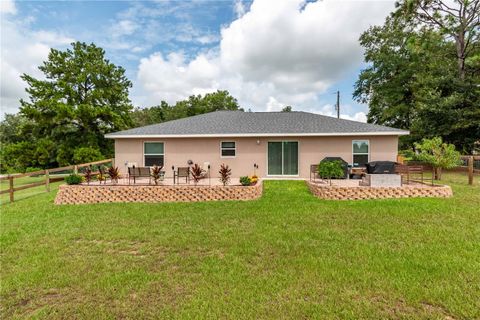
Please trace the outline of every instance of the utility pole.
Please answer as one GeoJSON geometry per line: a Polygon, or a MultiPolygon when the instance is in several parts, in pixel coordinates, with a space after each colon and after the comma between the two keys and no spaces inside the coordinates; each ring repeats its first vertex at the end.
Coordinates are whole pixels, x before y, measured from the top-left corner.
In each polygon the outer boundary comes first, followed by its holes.
{"type": "Polygon", "coordinates": [[[335,107],[335,108],[337,112],[337,118],[340,118],[340,91],[338,91],[336,92],[337,96],[337,101],[335,107]]]}

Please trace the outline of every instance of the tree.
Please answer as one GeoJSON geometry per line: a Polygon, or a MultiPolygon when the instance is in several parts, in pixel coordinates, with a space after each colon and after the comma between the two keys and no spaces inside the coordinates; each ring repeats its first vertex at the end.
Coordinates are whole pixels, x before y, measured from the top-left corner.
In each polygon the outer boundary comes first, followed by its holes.
{"type": "Polygon", "coordinates": [[[322,179],[326,179],[325,178],[329,180],[329,184],[332,185],[331,179],[334,178],[339,178],[343,177],[344,173],[341,162],[338,160],[335,160],[331,161],[323,161],[319,163],[318,170],[319,175],[322,179]]]}
{"type": "Polygon", "coordinates": [[[112,155],[113,149],[112,142],[105,139],[103,134],[127,128],[131,125],[130,113],[132,106],[128,97],[129,89],[132,84],[125,76],[125,70],[121,67],[115,65],[105,58],[105,51],[93,44],[88,45],[84,43],[74,42],[71,49],[64,51],[51,49],[47,60],[39,68],[45,75],[45,80],[37,79],[24,73],[21,78],[29,85],[26,90],[29,95],[28,102],[22,99],[20,112],[22,116],[33,122],[32,133],[35,137],[42,137],[47,138],[55,144],[55,160],[46,165],[65,165],[73,162],[74,150],[80,147],[87,147],[99,150],[105,156],[112,155]]]}
{"type": "Polygon", "coordinates": [[[46,137],[36,137],[31,133],[35,123],[20,114],[6,114],[4,119],[0,124],[0,172],[23,172],[32,168],[44,167],[52,161],[55,161],[55,145],[51,140],[46,137]]]}
{"type": "Polygon", "coordinates": [[[219,90],[212,93],[208,93],[203,96],[201,95],[193,95],[186,99],[181,101],[177,101],[175,105],[170,105],[163,100],[160,105],[142,109],[138,108],[132,112],[133,126],[136,127],[173,120],[220,110],[237,110],[244,111],[239,106],[236,98],[232,97],[228,91],[224,90],[219,90]]]}
{"type": "Polygon", "coordinates": [[[75,164],[80,164],[92,162],[96,161],[101,160],[104,158],[100,151],[98,149],[90,147],[82,147],[74,150],[73,155],[73,159],[72,159],[75,164]]]}
{"type": "Polygon", "coordinates": [[[470,153],[473,149],[474,143],[480,139],[480,88],[477,84],[480,80],[480,48],[477,40],[469,46],[468,56],[465,61],[465,78],[461,79],[458,74],[455,42],[441,30],[436,29],[429,25],[418,25],[412,16],[405,15],[401,5],[399,10],[387,18],[384,25],[372,27],[362,34],[359,41],[365,49],[365,61],[370,65],[361,72],[355,86],[354,97],[357,101],[369,104],[368,122],[387,125],[410,130],[412,135],[401,138],[403,147],[412,147],[414,142],[426,138],[440,136],[447,142],[454,144],[465,153],[470,153]]]}
{"type": "Polygon", "coordinates": [[[440,137],[436,137],[431,139],[422,139],[422,143],[415,143],[415,147],[419,153],[415,155],[414,159],[430,164],[434,169],[436,179],[441,179],[441,169],[449,169],[454,168],[460,165],[460,153],[455,150],[455,146],[452,144],[443,143],[442,139],[440,137]]]}
{"type": "Polygon", "coordinates": [[[132,121],[132,127],[138,127],[164,122],[169,120],[166,119],[170,119],[171,107],[167,102],[161,100],[161,104],[157,106],[153,106],[148,108],[136,108],[132,111],[131,115],[132,121]]]}
{"type": "Polygon", "coordinates": [[[34,123],[22,115],[20,114],[5,114],[5,119],[0,122],[0,143],[4,145],[7,144],[20,142],[26,140],[26,138],[31,139],[32,137],[31,133],[31,129],[34,123]]]}
{"type": "Polygon", "coordinates": [[[0,156],[1,171],[4,172],[14,173],[17,172],[25,172],[28,167],[36,167],[35,154],[36,148],[34,142],[22,141],[20,142],[6,144],[2,145],[0,156]]]}
{"type": "Polygon", "coordinates": [[[457,64],[458,74],[461,80],[464,80],[466,71],[465,67],[465,63],[468,56],[472,51],[472,47],[478,44],[480,33],[480,0],[456,0],[452,1],[436,0],[404,0],[397,3],[398,9],[396,15],[405,15],[409,19],[432,28],[439,29],[441,33],[453,38],[455,42],[457,64]]]}
{"type": "Polygon", "coordinates": [[[285,106],[282,110],[282,112],[291,112],[292,111],[292,107],[290,106],[285,106]]]}

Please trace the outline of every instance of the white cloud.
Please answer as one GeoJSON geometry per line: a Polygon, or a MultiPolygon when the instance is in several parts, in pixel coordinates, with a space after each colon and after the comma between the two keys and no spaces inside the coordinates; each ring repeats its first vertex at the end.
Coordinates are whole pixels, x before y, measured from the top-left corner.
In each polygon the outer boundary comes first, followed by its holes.
{"type": "Polygon", "coordinates": [[[242,0],[235,0],[234,5],[234,11],[237,17],[238,18],[242,17],[245,14],[246,10],[245,5],[242,0]]]}
{"type": "Polygon", "coordinates": [[[218,37],[216,35],[212,34],[204,34],[206,35],[201,35],[196,37],[195,40],[201,44],[208,44],[213,43],[218,41],[218,37]]]}
{"type": "Polygon", "coordinates": [[[16,14],[16,8],[15,4],[13,0],[0,0],[0,13],[4,14],[16,14]]]}
{"type": "MultiPolygon", "coordinates": [[[[360,66],[362,59],[362,50],[358,42],[359,35],[371,25],[382,23],[387,14],[393,9],[393,1],[337,1],[329,0],[306,3],[302,0],[277,1],[273,0],[255,0],[251,5],[249,11],[245,13],[242,1],[234,2],[234,9],[238,16],[236,20],[221,30],[220,46],[216,52],[209,55],[200,54],[188,62],[182,54],[180,60],[171,55],[165,60],[157,53],[142,60],[138,73],[138,83],[144,91],[142,95],[147,97],[141,103],[157,104],[162,99],[182,99],[202,88],[204,90],[220,88],[229,90],[236,97],[244,108],[256,110],[277,110],[286,105],[292,105],[295,110],[305,110],[317,107],[310,111],[321,112],[318,95],[324,93],[337,81],[360,66]],[[202,67],[194,68],[199,63],[202,67]]],[[[349,118],[365,121],[365,112],[351,112],[349,118]]]]}
{"type": "Polygon", "coordinates": [[[185,57],[182,53],[171,53],[165,59],[161,53],[155,53],[147,58],[141,59],[138,74],[138,80],[149,93],[153,95],[148,102],[152,104],[158,103],[163,100],[173,103],[186,97],[192,94],[202,94],[216,90],[218,87],[216,80],[219,76],[219,68],[203,54],[198,56],[187,64],[185,57]]]}
{"type": "Polygon", "coordinates": [[[130,20],[124,19],[126,20],[121,20],[115,23],[111,28],[112,36],[117,37],[125,35],[130,35],[136,31],[140,26],[136,23],[130,20]]]}
{"type": "Polygon", "coordinates": [[[23,20],[19,20],[14,16],[10,18],[2,16],[1,24],[2,34],[0,56],[1,54],[0,65],[0,118],[5,113],[12,113],[17,112],[20,105],[19,99],[27,97],[25,90],[25,84],[19,77],[24,73],[41,78],[44,75],[37,69],[47,57],[51,47],[64,46],[75,40],[71,38],[55,32],[43,31],[34,31],[29,28],[29,19],[23,20]]]}
{"type": "Polygon", "coordinates": [[[356,112],[353,117],[348,115],[341,115],[341,118],[351,120],[362,122],[367,122],[367,115],[363,112],[356,112]]]}
{"type": "MultiPolygon", "coordinates": [[[[306,110],[307,111],[324,115],[332,117],[337,117],[337,112],[334,105],[328,104],[325,105],[318,109],[314,109],[306,110]]],[[[367,117],[365,113],[366,112],[357,112],[352,116],[348,114],[341,112],[340,114],[340,118],[350,120],[362,122],[367,122],[367,117]]],[[[349,105],[341,107],[344,109],[349,109],[349,105]]]]}
{"type": "Polygon", "coordinates": [[[267,103],[266,110],[270,112],[273,111],[281,111],[284,106],[282,103],[278,102],[275,98],[270,96],[268,101],[267,103]]]}

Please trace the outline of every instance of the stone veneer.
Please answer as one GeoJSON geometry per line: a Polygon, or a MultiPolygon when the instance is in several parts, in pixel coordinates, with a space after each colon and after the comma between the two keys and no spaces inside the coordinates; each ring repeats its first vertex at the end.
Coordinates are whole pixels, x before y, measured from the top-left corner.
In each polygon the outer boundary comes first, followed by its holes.
{"type": "Polygon", "coordinates": [[[452,189],[448,186],[444,185],[438,186],[429,186],[425,185],[417,186],[388,187],[348,186],[335,186],[321,185],[307,181],[307,185],[312,193],[319,198],[330,200],[351,200],[374,199],[400,198],[423,197],[438,197],[442,198],[451,197],[453,194],[452,189]]]}
{"type": "Polygon", "coordinates": [[[60,185],[55,200],[55,204],[59,205],[64,204],[83,204],[102,203],[125,202],[146,202],[150,203],[163,202],[187,202],[210,201],[235,200],[252,200],[260,198],[262,194],[263,186],[260,180],[256,185],[252,186],[195,186],[191,185],[187,186],[166,186],[146,185],[142,186],[116,185],[60,185]]]}

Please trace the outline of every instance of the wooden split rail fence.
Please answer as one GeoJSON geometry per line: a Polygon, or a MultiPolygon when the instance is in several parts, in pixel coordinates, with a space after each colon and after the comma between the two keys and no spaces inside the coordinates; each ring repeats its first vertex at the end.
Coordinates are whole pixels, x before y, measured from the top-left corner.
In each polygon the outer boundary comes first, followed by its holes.
{"type": "MultiPolygon", "coordinates": [[[[473,185],[474,174],[479,174],[480,172],[480,155],[464,155],[466,156],[461,156],[461,160],[463,161],[465,165],[461,165],[454,169],[452,170],[458,170],[464,172],[466,171],[468,176],[468,183],[469,185],[473,185]]],[[[397,162],[402,164],[405,163],[405,159],[403,156],[399,155],[397,157],[397,162]]]]}
{"type": "Polygon", "coordinates": [[[468,174],[468,182],[471,186],[473,183],[474,172],[475,173],[480,173],[480,168],[476,168],[474,165],[475,162],[478,161],[480,162],[480,155],[476,156],[471,155],[469,156],[462,156],[461,159],[466,162],[466,166],[468,174]]]}
{"type": "Polygon", "coordinates": [[[14,201],[14,192],[38,186],[45,185],[46,192],[50,192],[50,182],[52,182],[64,180],[64,177],[51,177],[50,174],[69,170],[73,170],[73,174],[74,173],[78,174],[78,169],[90,166],[111,163],[114,167],[114,159],[107,159],[93,162],[75,165],[36,171],[20,174],[14,174],[0,177],[0,181],[7,180],[9,181],[9,188],[5,190],[1,190],[0,194],[10,193],[9,194],[10,203],[14,201]],[[41,181],[14,187],[14,179],[25,177],[38,176],[40,175],[44,175],[45,179],[41,181]]]}

